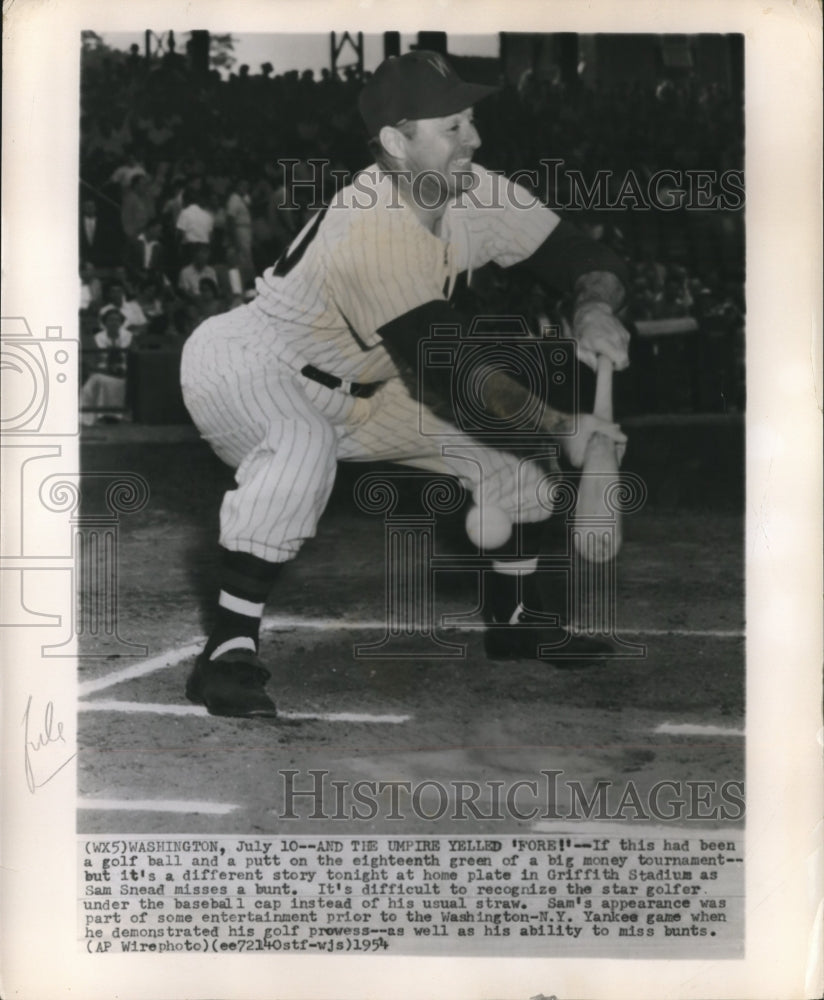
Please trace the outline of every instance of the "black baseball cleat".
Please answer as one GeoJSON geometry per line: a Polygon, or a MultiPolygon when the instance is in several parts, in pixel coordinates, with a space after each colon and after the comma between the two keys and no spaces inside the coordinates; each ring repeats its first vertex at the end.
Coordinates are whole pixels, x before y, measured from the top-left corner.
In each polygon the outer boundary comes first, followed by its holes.
{"type": "Polygon", "coordinates": [[[506,624],[489,624],[485,634],[485,650],[488,657],[494,660],[510,660],[535,659],[562,669],[578,669],[604,665],[613,651],[611,644],[603,640],[577,635],[558,625],[547,625],[546,616],[532,614],[520,607],[506,624]]]}
{"type": "Polygon", "coordinates": [[[265,685],[271,676],[270,672],[263,666],[255,653],[247,649],[232,649],[213,660],[207,660],[204,653],[199,656],[187,681],[185,691],[186,697],[193,703],[205,706],[211,715],[246,718],[277,718],[276,706],[265,690],[265,685]]]}

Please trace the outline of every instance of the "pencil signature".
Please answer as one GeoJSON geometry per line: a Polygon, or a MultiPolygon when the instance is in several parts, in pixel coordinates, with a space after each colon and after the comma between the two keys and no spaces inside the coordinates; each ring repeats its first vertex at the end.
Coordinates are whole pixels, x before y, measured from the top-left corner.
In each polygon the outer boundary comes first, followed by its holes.
{"type": "Polygon", "coordinates": [[[24,730],[24,769],[28,789],[33,795],[37,789],[49,783],[63,768],[73,760],[76,754],[72,754],[55,768],[44,778],[35,775],[34,756],[48,746],[55,743],[67,744],[63,732],[63,721],[55,721],[53,701],[49,701],[46,705],[41,725],[37,727],[31,717],[33,696],[29,695],[22,722],[24,730]],[[31,734],[36,730],[35,736],[31,734]]]}

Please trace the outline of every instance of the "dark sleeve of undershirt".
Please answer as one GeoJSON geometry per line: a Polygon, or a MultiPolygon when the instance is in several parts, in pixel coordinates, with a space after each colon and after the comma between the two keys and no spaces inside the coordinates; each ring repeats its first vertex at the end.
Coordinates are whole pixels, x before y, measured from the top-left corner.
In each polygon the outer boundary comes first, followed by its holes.
{"type": "Polygon", "coordinates": [[[584,274],[607,271],[615,274],[626,288],[628,280],[628,272],[625,264],[617,254],[604,244],[585,235],[568,222],[561,220],[552,232],[534,252],[516,266],[527,268],[543,283],[551,286],[561,292],[573,291],[577,280],[584,274]]]}
{"type": "Polygon", "coordinates": [[[399,368],[415,398],[432,405],[439,403],[445,405],[451,418],[455,419],[455,401],[452,397],[456,355],[460,342],[461,331],[469,330],[469,318],[454,309],[444,300],[433,300],[409,311],[379,328],[378,332],[386,348],[399,368]]]}

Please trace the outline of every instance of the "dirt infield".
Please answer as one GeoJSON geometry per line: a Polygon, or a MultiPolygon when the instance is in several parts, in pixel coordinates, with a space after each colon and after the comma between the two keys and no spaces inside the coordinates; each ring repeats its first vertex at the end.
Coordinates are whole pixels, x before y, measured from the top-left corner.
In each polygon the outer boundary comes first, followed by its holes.
{"type": "MultiPolygon", "coordinates": [[[[351,501],[354,484],[370,467],[343,466],[319,534],[287,568],[269,606],[260,652],[275,674],[270,686],[283,717],[276,722],[213,719],[184,700],[183,685],[215,599],[217,510],[232,474],[185,431],[142,436],[132,427],[86,437],[83,470],[129,471],[145,477],[152,495],[146,508],[120,522],[120,635],[148,647],[146,656],[108,658],[92,655],[82,658],[78,830],[83,833],[317,831],[319,822],[305,815],[284,819],[284,770],[299,771],[295,787],[308,788],[310,770],[326,771],[325,781],[474,782],[545,780],[542,770],[563,772],[548,792],[541,785],[543,811],[512,823],[518,829],[538,829],[550,813],[567,816],[575,804],[574,782],[591,791],[599,780],[623,789],[630,780],[644,802],[658,782],[743,781],[744,707],[742,460],[740,421],[659,423],[638,427],[626,468],[642,474],[650,492],[645,508],[625,521],[625,546],[619,558],[616,620],[621,638],[646,652],[585,671],[560,670],[538,662],[494,663],[485,658],[478,628],[440,629],[441,638],[465,649],[459,658],[362,658],[353,648],[380,640],[385,620],[383,528],[380,517],[363,512],[351,501]]],[[[435,594],[437,615],[470,610],[474,600],[472,572],[439,573],[435,594]]],[[[438,522],[438,545],[459,554],[468,552],[459,511],[438,522]]],[[[408,818],[403,829],[445,832],[455,821],[453,801],[442,818],[408,818]]],[[[492,829],[491,804],[480,799],[472,830],[492,829]]],[[[361,822],[364,831],[395,833],[398,822],[385,817],[361,822]]],[[[644,820],[629,809],[620,819],[644,820]]]]}

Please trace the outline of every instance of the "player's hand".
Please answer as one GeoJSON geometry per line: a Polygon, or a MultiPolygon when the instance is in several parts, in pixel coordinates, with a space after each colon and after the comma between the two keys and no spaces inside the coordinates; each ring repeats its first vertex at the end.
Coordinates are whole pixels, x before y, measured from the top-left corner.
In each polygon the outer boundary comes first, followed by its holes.
{"type": "Polygon", "coordinates": [[[628,332],[606,303],[588,302],[576,307],[573,318],[573,336],[576,342],[578,358],[595,371],[597,364],[597,355],[603,354],[611,360],[616,370],[625,369],[629,364],[628,350],[630,337],[628,332]]]}
{"type": "Polygon", "coordinates": [[[603,420],[591,414],[582,414],[577,417],[576,424],[576,433],[568,437],[561,437],[560,442],[566,456],[574,467],[580,468],[583,464],[589,442],[594,434],[601,434],[615,443],[617,450],[619,464],[626,446],[627,438],[618,425],[603,420]]]}

